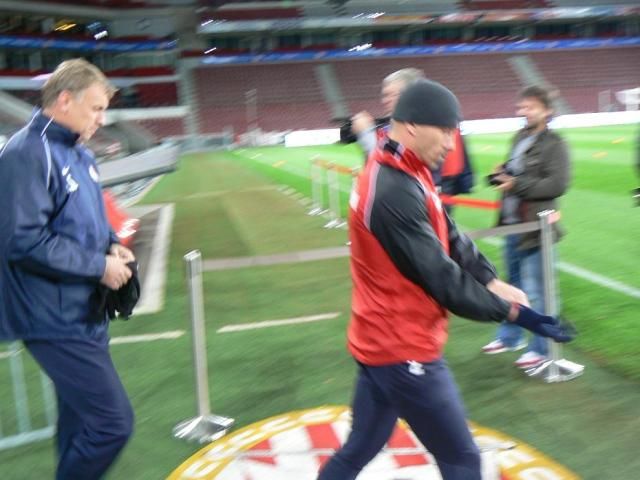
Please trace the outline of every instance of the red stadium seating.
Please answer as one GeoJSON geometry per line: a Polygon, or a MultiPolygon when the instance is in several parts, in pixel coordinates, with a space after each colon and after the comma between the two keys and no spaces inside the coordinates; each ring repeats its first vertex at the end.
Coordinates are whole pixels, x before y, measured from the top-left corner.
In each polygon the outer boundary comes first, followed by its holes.
{"type": "Polygon", "coordinates": [[[512,10],[519,9],[542,8],[548,8],[552,7],[551,2],[544,0],[470,0],[464,1],[464,0],[457,3],[464,9],[471,10],[496,10],[505,9],[512,10]]]}
{"type": "Polygon", "coordinates": [[[216,20],[243,21],[252,20],[281,19],[302,17],[303,13],[302,9],[295,7],[269,8],[257,8],[245,9],[224,9],[215,11],[212,16],[216,20]]]}
{"type": "Polygon", "coordinates": [[[577,87],[628,88],[637,87],[640,80],[640,48],[636,47],[623,48],[587,50],[564,50],[532,53],[528,54],[551,83],[561,89],[568,89],[577,87]]]}
{"type": "Polygon", "coordinates": [[[292,63],[292,64],[232,66],[201,68],[195,71],[195,78],[200,119],[204,132],[218,132],[227,126],[232,126],[236,133],[247,131],[246,93],[254,88],[257,92],[257,110],[259,127],[264,130],[279,130],[295,128],[317,128],[325,126],[330,118],[329,106],[325,104],[320,87],[316,80],[313,63],[292,63]]]}
{"type": "Polygon", "coordinates": [[[133,77],[156,76],[172,75],[176,73],[173,67],[167,65],[165,66],[139,67],[116,69],[109,70],[105,72],[108,76],[115,77],[133,77]]]}
{"type": "MultiPolygon", "coordinates": [[[[305,128],[324,128],[334,126],[330,105],[326,103],[314,71],[315,63],[285,63],[241,66],[203,67],[195,71],[198,111],[203,132],[218,132],[227,126],[232,126],[237,134],[246,131],[248,122],[245,95],[249,89],[257,89],[258,126],[264,130],[281,130],[305,128]]],[[[388,74],[401,68],[414,67],[423,69],[428,77],[443,83],[453,90],[460,98],[465,119],[495,118],[513,116],[515,99],[518,91],[526,85],[513,70],[508,60],[513,54],[498,54],[431,56],[425,57],[358,59],[331,61],[349,113],[367,110],[374,115],[383,115],[379,101],[381,80],[388,74]]],[[[639,47],[538,52],[527,54],[548,82],[557,88],[575,114],[598,111],[598,93],[607,89],[617,90],[636,87],[640,76],[639,47]]]]}
{"type": "Polygon", "coordinates": [[[53,3],[84,6],[118,8],[146,8],[152,6],[154,2],[152,0],[148,2],[144,0],[51,0],[47,3],[53,3]]]}
{"type": "Polygon", "coordinates": [[[500,117],[500,112],[504,112],[504,106],[512,104],[512,96],[505,92],[517,92],[520,86],[517,78],[508,65],[506,55],[498,54],[488,55],[457,55],[453,56],[363,60],[359,61],[356,69],[353,62],[334,62],[335,69],[342,88],[342,92],[349,105],[350,113],[365,109],[376,115],[383,115],[379,102],[381,82],[386,75],[401,68],[414,67],[422,69],[427,77],[445,84],[461,98],[465,119],[500,117]],[[496,106],[496,101],[502,97],[506,98],[496,106]]]}
{"type": "Polygon", "coordinates": [[[158,118],[154,119],[137,120],[136,123],[152,134],[158,139],[173,136],[180,136],[185,134],[184,122],[182,118],[158,118]]]}
{"type": "Polygon", "coordinates": [[[177,88],[177,83],[168,83],[137,84],[136,89],[138,96],[139,107],[174,106],[178,104],[177,88]]]}
{"type": "Polygon", "coordinates": [[[638,87],[640,80],[640,64],[637,60],[640,56],[640,48],[636,47],[625,48],[586,50],[538,52],[530,54],[530,58],[533,60],[549,83],[558,89],[558,93],[566,100],[574,113],[598,111],[598,94],[605,90],[616,91],[638,87]]]}

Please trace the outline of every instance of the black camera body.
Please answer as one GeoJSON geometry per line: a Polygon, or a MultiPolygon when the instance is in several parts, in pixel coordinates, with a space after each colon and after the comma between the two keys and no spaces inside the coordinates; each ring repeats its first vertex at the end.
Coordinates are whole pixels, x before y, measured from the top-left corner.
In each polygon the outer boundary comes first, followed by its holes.
{"type": "MultiPolygon", "coordinates": [[[[352,130],[352,123],[351,119],[345,119],[342,124],[340,128],[340,143],[345,144],[349,144],[357,142],[357,136],[352,130]]],[[[374,120],[376,129],[386,126],[389,123],[390,119],[388,116],[383,118],[377,118],[374,120]]]]}
{"type": "Polygon", "coordinates": [[[493,174],[488,174],[486,178],[488,185],[493,186],[498,186],[504,183],[497,178],[500,174],[501,173],[495,173],[493,174]]]}
{"type": "Polygon", "coordinates": [[[500,175],[505,174],[511,176],[515,176],[513,171],[508,164],[503,165],[502,169],[496,173],[489,174],[486,178],[488,185],[493,186],[497,186],[501,185],[505,182],[500,180],[497,177],[500,175]]]}

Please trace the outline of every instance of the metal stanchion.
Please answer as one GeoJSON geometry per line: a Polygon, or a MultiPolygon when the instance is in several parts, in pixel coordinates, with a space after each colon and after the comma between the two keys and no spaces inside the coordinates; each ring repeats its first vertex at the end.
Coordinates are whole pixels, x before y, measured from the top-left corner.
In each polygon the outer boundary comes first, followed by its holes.
{"type": "MultiPolygon", "coordinates": [[[[51,382],[41,370],[40,374],[43,398],[42,403],[47,424],[43,427],[37,428],[34,424],[41,423],[37,414],[32,417],[30,393],[34,392],[27,387],[27,379],[22,356],[23,350],[16,341],[10,344],[6,353],[8,358],[14,399],[14,404],[16,415],[16,432],[8,434],[2,430],[0,422],[0,451],[52,437],[55,433],[56,411],[55,406],[56,402],[51,382]]],[[[38,401],[33,404],[39,405],[38,401]]]]}
{"type": "Polygon", "coordinates": [[[17,424],[19,433],[23,433],[31,430],[31,421],[29,411],[28,395],[26,388],[26,383],[21,351],[17,343],[10,344],[10,367],[13,384],[14,402],[16,408],[17,420],[17,424]]]}
{"type": "Polygon", "coordinates": [[[307,213],[314,216],[326,213],[326,210],[323,205],[323,183],[327,183],[322,181],[323,177],[323,171],[324,169],[317,157],[313,157],[311,165],[311,193],[312,201],[311,210],[307,213]]]}
{"type": "Polygon", "coordinates": [[[341,219],[340,200],[340,188],[337,167],[331,163],[328,168],[327,176],[328,180],[328,187],[329,205],[330,221],[325,226],[325,228],[338,228],[343,227],[346,223],[341,219]]]}
{"type": "Polygon", "coordinates": [[[201,443],[211,442],[225,435],[228,430],[234,424],[234,419],[210,413],[206,343],[206,335],[204,323],[204,309],[202,283],[202,259],[200,251],[194,250],[184,255],[190,299],[192,332],[193,352],[198,416],[184,421],[175,426],[173,430],[173,437],[201,443]]]}
{"type": "MultiPolygon", "coordinates": [[[[551,224],[556,220],[558,213],[553,210],[546,210],[538,214],[541,234],[541,248],[543,271],[545,311],[546,315],[557,316],[558,308],[556,300],[555,272],[554,265],[553,241],[551,224]]],[[[526,371],[529,376],[543,377],[546,382],[551,383],[571,380],[581,375],[584,370],[584,366],[564,359],[562,355],[562,345],[548,338],[550,358],[541,365],[526,371]]]]}

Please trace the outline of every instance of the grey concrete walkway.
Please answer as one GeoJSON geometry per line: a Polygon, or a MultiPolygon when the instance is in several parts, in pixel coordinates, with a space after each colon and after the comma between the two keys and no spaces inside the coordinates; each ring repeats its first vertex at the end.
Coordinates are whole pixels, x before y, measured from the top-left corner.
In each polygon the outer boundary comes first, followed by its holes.
{"type": "Polygon", "coordinates": [[[203,260],[203,271],[212,271],[250,267],[273,265],[285,263],[297,263],[339,258],[349,256],[351,250],[346,246],[342,246],[285,253],[281,254],[268,255],[248,257],[236,257],[213,260],[203,260]]]}

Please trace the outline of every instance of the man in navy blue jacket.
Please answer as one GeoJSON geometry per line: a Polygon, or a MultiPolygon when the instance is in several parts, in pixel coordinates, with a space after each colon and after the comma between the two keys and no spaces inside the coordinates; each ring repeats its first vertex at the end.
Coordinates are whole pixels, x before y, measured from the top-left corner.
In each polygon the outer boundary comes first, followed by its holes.
{"type": "Polygon", "coordinates": [[[126,263],[135,259],[132,252],[119,244],[106,219],[94,154],[80,143],[89,139],[104,122],[106,108],[115,91],[99,69],[82,59],[61,62],[42,88],[42,109],[37,111],[29,123],[9,140],[0,154],[0,204],[3,210],[0,220],[0,341],[21,340],[55,385],[58,402],[57,446],[58,454],[57,480],[89,480],[101,478],[120,452],[131,434],[133,426],[132,408],[112,362],[108,348],[108,321],[104,311],[99,308],[96,293],[100,283],[115,291],[124,285],[132,275],[126,263]]]}

